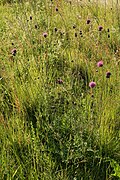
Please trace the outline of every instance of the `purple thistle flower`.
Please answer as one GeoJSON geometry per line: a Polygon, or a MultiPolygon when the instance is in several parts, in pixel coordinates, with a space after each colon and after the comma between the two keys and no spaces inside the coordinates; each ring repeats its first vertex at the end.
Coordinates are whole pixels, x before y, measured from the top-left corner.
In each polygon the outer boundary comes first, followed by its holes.
{"type": "Polygon", "coordinates": [[[44,31],[43,35],[45,38],[49,35],[45,32],[44,31]]]}
{"type": "Polygon", "coordinates": [[[106,71],[106,78],[110,78],[111,74],[112,73],[108,71],[107,73],[106,71]]]}
{"type": "Polygon", "coordinates": [[[89,83],[89,86],[90,88],[94,88],[96,85],[96,83],[92,81],[92,82],[89,83]]]}
{"type": "Polygon", "coordinates": [[[58,79],[57,82],[59,84],[63,84],[63,80],[62,79],[58,79]]]}
{"type": "Polygon", "coordinates": [[[99,31],[102,31],[103,29],[102,25],[101,27],[100,25],[98,28],[99,31]]]}
{"type": "Polygon", "coordinates": [[[89,18],[86,22],[86,24],[91,24],[89,23],[91,22],[89,18]]]}
{"type": "Polygon", "coordinates": [[[11,50],[12,55],[15,56],[17,51],[15,48],[11,50]]]}
{"type": "Polygon", "coordinates": [[[97,65],[98,67],[102,67],[103,65],[103,61],[102,60],[98,62],[97,65]]]}

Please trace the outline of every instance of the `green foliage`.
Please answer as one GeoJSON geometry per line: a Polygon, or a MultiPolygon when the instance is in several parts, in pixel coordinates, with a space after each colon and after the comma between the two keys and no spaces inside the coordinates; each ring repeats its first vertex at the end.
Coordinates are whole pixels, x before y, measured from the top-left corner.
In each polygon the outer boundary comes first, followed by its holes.
{"type": "Polygon", "coordinates": [[[1,179],[34,179],[89,180],[115,180],[119,179],[120,147],[120,95],[119,91],[120,85],[120,41],[119,20],[120,14],[118,10],[119,6],[101,4],[85,1],[76,2],[60,1],[44,1],[1,1],[0,12],[0,35],[1,39],[0,50],[0,128],[0,152],[1,166],[0,175],[1,179]],[[97,86],[92,89],[88,86],[91,81],[95,81],[97,86]],[[101,59],[103,62],[103,66],[98,68],[97,64],[101,59]],[[111,72],[111,76],[107,78],[106,72],[111,72]],[[99,30],[100,25],[103,29],[99,30]],[[86,20],[90,20],[89,24],[86,20]]]}
{"type": "Polygon", "coordinates": [[[118,163],[116,161],[112,160],[111,163],[111,167],[114,168],[114,174],[111,174],[114,176],[120,178],[120,167],[118,163]]]}

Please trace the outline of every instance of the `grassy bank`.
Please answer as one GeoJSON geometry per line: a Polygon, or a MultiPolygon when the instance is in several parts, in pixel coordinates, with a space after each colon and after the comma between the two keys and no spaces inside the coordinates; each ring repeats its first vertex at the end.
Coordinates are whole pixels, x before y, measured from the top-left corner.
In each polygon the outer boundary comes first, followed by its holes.
{"type": "Polygon", "coordinates": [[[113,5],[107,6],[96,3],[89,2],[83,3],[82,1],[75,3],[72,1],[30,1],[26,3],[8,3],[0,6],[0,37],[1,39],[0,48],[0,137],[1,141],[0,150],[1,167],[0,172],[1,179],[18,179],[23,180],[30,179],[46,179],[77,180],[118,180],[120,177],[120,20],[120,6],[113,5]]]}

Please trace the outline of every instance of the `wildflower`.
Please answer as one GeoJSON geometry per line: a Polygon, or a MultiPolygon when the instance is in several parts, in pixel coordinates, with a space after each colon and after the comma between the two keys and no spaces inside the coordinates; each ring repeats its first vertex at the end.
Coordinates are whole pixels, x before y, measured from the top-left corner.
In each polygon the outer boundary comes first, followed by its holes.
{"type": "Polygon", "coordinates": [[[91,24],[89,23],[91,22],[89,18],[86,22],[86,24],[91,24]]]}
{"type": "Polygon", "coordinates": [[[103,29],[102,25],[101,27],[100,25],[98,28],[99,31],[102,31],[103,29]]]}
{"type": "Polygon", "coordinates": [[[92,82],[89,83],[89,86],[90,88],[94,88],[96,85],[96,83],[92,81],[92,82]]]}
{"type": "Polygon", "coordinates": [[[13,56],[15,56],[17,51],[15,48],[14,49],[13,48],[11,52],[13,56]]]}
{"type": "Polygon", "coordinates": [[[57,82],[59,84],[63,84],[63,80],[62,79],[58,79],[57,82]]]}
{"type": "Polygon", "coordinates": [[[98,62],[97,65],[98,67],[102,67],[103,65],[103,61],[102,60],[98,62]]]}
{"type": "Polygon", "coordinates": [[[49,35],[45,32],[44,31],[43,35],[45,38],[49,35]]]}
{"type": "Polygon", "coordinates": [[[110,78],[111,74],[112,73],[108,71],[107,73],[106,71],[106,78],[110,78]]]}

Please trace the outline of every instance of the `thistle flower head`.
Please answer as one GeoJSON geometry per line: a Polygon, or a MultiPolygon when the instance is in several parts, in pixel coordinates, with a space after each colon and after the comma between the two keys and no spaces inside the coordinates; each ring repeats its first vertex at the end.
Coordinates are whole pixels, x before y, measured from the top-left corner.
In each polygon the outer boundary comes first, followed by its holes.
{"type": "Polygon", "coordinates": [[[91,22],[89,18],[86,22],[86,24],[91,24],[89,23],[91,22]]]}
{"type": "Polygon", "coordinates": [[[91,88],[94,88],[96,85],[96,83],[92,81],[89,83],[89,87],[91,88]]]}
{"type": "Polygon", "coordinates": [[[44,32],[43,35],[45,38],[48,36],[47,32],[44,32]]]}
{"type": "Polygon", "coordinates": [[[112,73],[108,71],[107,73],[106,71],[106,78],[110,78],[111,74],[112,73]]]}
{"type": "Polygon", "coordinates": [[[99,31],[102,31],[103,29],[102,25],[101,27],[100,25],[98,28],[99,31]]]}
{"type": "Polygon", "coordinates": [[[102,67],[103,65],[103,61],[102,60],[98,62],[97,65],[98,67],[102,67]]]}
{"type": "Polygon", "coordinates": [[[63,80],[62,79],[58,79],[57,82],[59,84],[63,84],[63,80]]]}
{"type": "Polygon", "coordinates": [[[16,48],[15,48],[11,50],[12,55],[15,56],[17,51],[16,48]]]}

